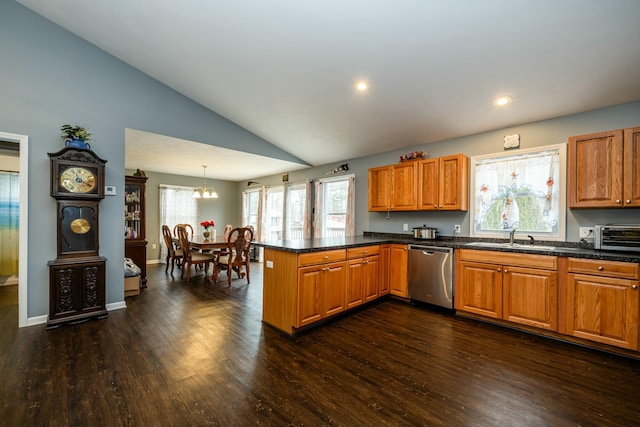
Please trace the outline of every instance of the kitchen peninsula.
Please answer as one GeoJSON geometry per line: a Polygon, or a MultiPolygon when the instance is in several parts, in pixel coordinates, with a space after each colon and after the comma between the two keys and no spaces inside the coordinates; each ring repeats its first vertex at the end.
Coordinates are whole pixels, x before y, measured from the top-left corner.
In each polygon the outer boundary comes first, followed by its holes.
{"type": "MultiPolygon", "coordinates": [[[[639,344],[638,329],[640,256],[636,253],[599,251],[563,242],[555,242],[553,247],[519,244],[508,246],[469,238],[437,239],[428,241],[430,245],[455,248],[456,277],[454,294],[456,299],[456,314],[472,317],[558,338],[564,338],[587,345],[592,342],[594,347],[604,348],[599,344],[633,351],[634,357],[638,357],[639,344]],[[552,322],[541,323],[502,314],[504,305],[506,314],[515,307],[528,316],[537,307],[549,311],[552,322]],[[502,265],[492,268],[497,259],[511,259],[514,265],[530,259],[545,264],[512,268],[500,273],[500,282],[494,272],[504,269],[502,265]],[[464,277],[461,268],[471,268],[477,272],[481,266],[486,273],[473,279],[473,287],[465,291],[464,277]],[[526,301],[509,305],[509,297],[515,295],[520,284],[529,296],[526,301]],[[515,282],[503,275],[509,274],[519,271],[522,282],[515,282]],[[547,279],[540,281],[537,271],[546,270],[547,279]],[[509,258],[508,253],[529,255],[525,257],[509,258]],[[480,304],[489,304],[495,311],[483,308],[480,304]],[[505,256],[496,258],[495,251],[504,252],[505,256]],[[545,293],[530,287],[544,286],[545,293]],[[470,262],[466,259],[472,254],[478,258],[470,262]],[[543,294],[547,301],[534,300],[543,294]],[[525,278],[523,267],[528,269],[525,278]]],[[[258,242],[265,249],[264,256],[263,322],[291,335],[358,307],[390,294],[406,298],[407,250],[409,244],[426,242],[398,235],[365,233],[365,236],[338,238],[258,242]]]]}

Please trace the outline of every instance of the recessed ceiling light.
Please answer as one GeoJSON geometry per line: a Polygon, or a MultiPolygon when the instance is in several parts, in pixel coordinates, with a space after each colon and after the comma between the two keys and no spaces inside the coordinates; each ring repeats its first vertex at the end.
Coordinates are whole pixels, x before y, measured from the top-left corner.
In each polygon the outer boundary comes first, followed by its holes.
{"type": "Polygon", "coordinates": [[[507,96],[502,96],[495,99],[494,98],[493,104],[496,106],[505,106],[511,103],[511,97],[507,96]]]}
{"type": "Polygon", "coordinates": [[[359,81],[356,85],[356,89],[359,91],[366,91],[368,88],[368,83],[364,81],[359,81]]]}

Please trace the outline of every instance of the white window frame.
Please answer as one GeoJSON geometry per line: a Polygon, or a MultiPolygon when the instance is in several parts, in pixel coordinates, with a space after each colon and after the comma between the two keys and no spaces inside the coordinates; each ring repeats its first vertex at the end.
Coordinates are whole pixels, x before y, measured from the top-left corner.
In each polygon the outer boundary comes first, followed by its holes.
{"type": "MultiPolygon", "coordinates": [[[[530,231],[526,231],[526,235],[531,235],[538,240],[563,241],[566,239],[566,212],[567,198],[566,194],[567,180],[566,168],[567,162],[567,148],[566,144],[557,144],[514,151],[506,151],[502,153],[495,153],[484,155],[471,157],[470,172],[470,192],[469,196],[470,216],[470,236],[475,237],[498,238],[504,238],[508,234],[509,230],[501,231],[477,231],[475,225],[477,210],[476,202],[479,198],[478,190],[476,187],[476,165],[478,161],[490,159],[503,159],[506,161],[510,157],[552,150],[558,150],[559,154],[557,192],[558,190],[558,225],[556,234],[544,233],[538,233],[530,231]]],[[[516,230],[516,238],[519,238],[517,228],[516,230]]],[[[521,233],[525,233],[524,229],[521,233]]]]}
{"type": "MultiPolygon", "coordinates": [[[[326,230],[324,206],[325,206],[324,194],[320,194],[316,191],[314,203],[315,207],[315,213],[314,228],[313,232],[314,238],[319,238],[336,237],[334,236],[326,236],[326,230]]],[[[355,174],[349,174],[336,177],[318,179],[318,183],[322,186],[325,184],[337,181],[345,181],[349,182],[350,179],[355,179],[355,174]]],[[[349,212],[349,200],[347,199],[347,210],[345,213],[345,233],[343,237],[352,235],[352,231],[349,231],[348,217],[354,218],[355,212],[355,203],[352,203],[353,212],[349,212]]],[[[347,194],[347,198],[355,196],[347,194]]],[[[324,192],[324,187],[318,190],[324,192]]]]}

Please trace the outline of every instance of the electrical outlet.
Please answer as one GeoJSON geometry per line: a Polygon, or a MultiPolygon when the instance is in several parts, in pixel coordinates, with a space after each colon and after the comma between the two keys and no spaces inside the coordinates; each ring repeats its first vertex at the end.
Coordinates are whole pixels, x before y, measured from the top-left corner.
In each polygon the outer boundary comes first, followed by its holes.
{"type": "Polygon", "coordinates": [[[151,246],[152,249],[157,249],[157,244],[155,243],[154,242],[151,246]]]}
{"type": "Polygon", "coordinates": [[[593,238],[594,236],[593,231],[593,227],[580,227],[579,230],[579,237],[582,238],[593,238]]]}
{"type": "Polygon", "coordinates": [[[408,231],[408,224],[403,224],[403,231],[408,231]]]}
{"type": "Polygon", "coordinates": [[[455,225],[454,226],[454,234],[460,234],[461,232],[461,226],[457,224],[455,225]]]}

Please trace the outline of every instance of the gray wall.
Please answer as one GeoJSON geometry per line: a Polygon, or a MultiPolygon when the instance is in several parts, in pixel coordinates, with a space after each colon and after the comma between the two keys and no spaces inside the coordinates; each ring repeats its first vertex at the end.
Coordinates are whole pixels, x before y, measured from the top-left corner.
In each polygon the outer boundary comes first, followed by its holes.
{"type": "MultiPolygon", "coordinates": [[[[78,123],[89,127],[96,139],[91,148],[106,161],[106,184],[116,186],[121,196],[124,184],[124,149],[125,127],[246,151],[296,162],[296,158],[152,79],[13,1],[1,0],[0,5],[0,55],[2,62],[0,69],[0,131],[29,136],[28,171],[29,187],[28,196],[28,227],[30,231],[28,245],[28,299],[27,316],[31,318],[49,314],[48,261],[56,258],[56,202],[49,194],[49,159],[46,153],[59,151],[63,146],[58,134],[61,125],[78,123]]],[[[100,254],[108,258],[106,296],[107,304],[124,301],[122,214],[125,205],[122,197],[106,197],[100,204],[100,254]]]]}
{"type": "MultiPolygon", "coordinates": [[[[636,126],[640,126],[640,102],[636,102],[589,112],[506,128],[494,131],[391,151],[371,156],[348,160],[338,163],[306,169],[289,173],[289,181],[294,182],[325,177],[326,172],[348,161],[350,169],[348,173],[356,173],[356,234],[368,231],[403,233],[402,225],[406,223],[411,227],[426,224],[437,227],[442,235],[453,235],[453,224],[461,224],[463,237],[470,234],[470,215],[466,212],[391,212],[391,219],[386,219],[386,212],[367,212],[367,168],[398,163],[400,155],[409,151],[423,150],[428,152],[430,157],[438,157],[451,154],[462,153],[471,156],[502,152],[504,135],[519,133],[522,149],[567,142],[569,136],[636,126]]],[[[579,227],[603,223],[640,223],[640,209],[585,209],[583,210],[568,210],[566,241],[579,241],[579,227]]],[[[264,184],[273,185],[281,184],[281,174],[256,179],[264,184]]]]}

